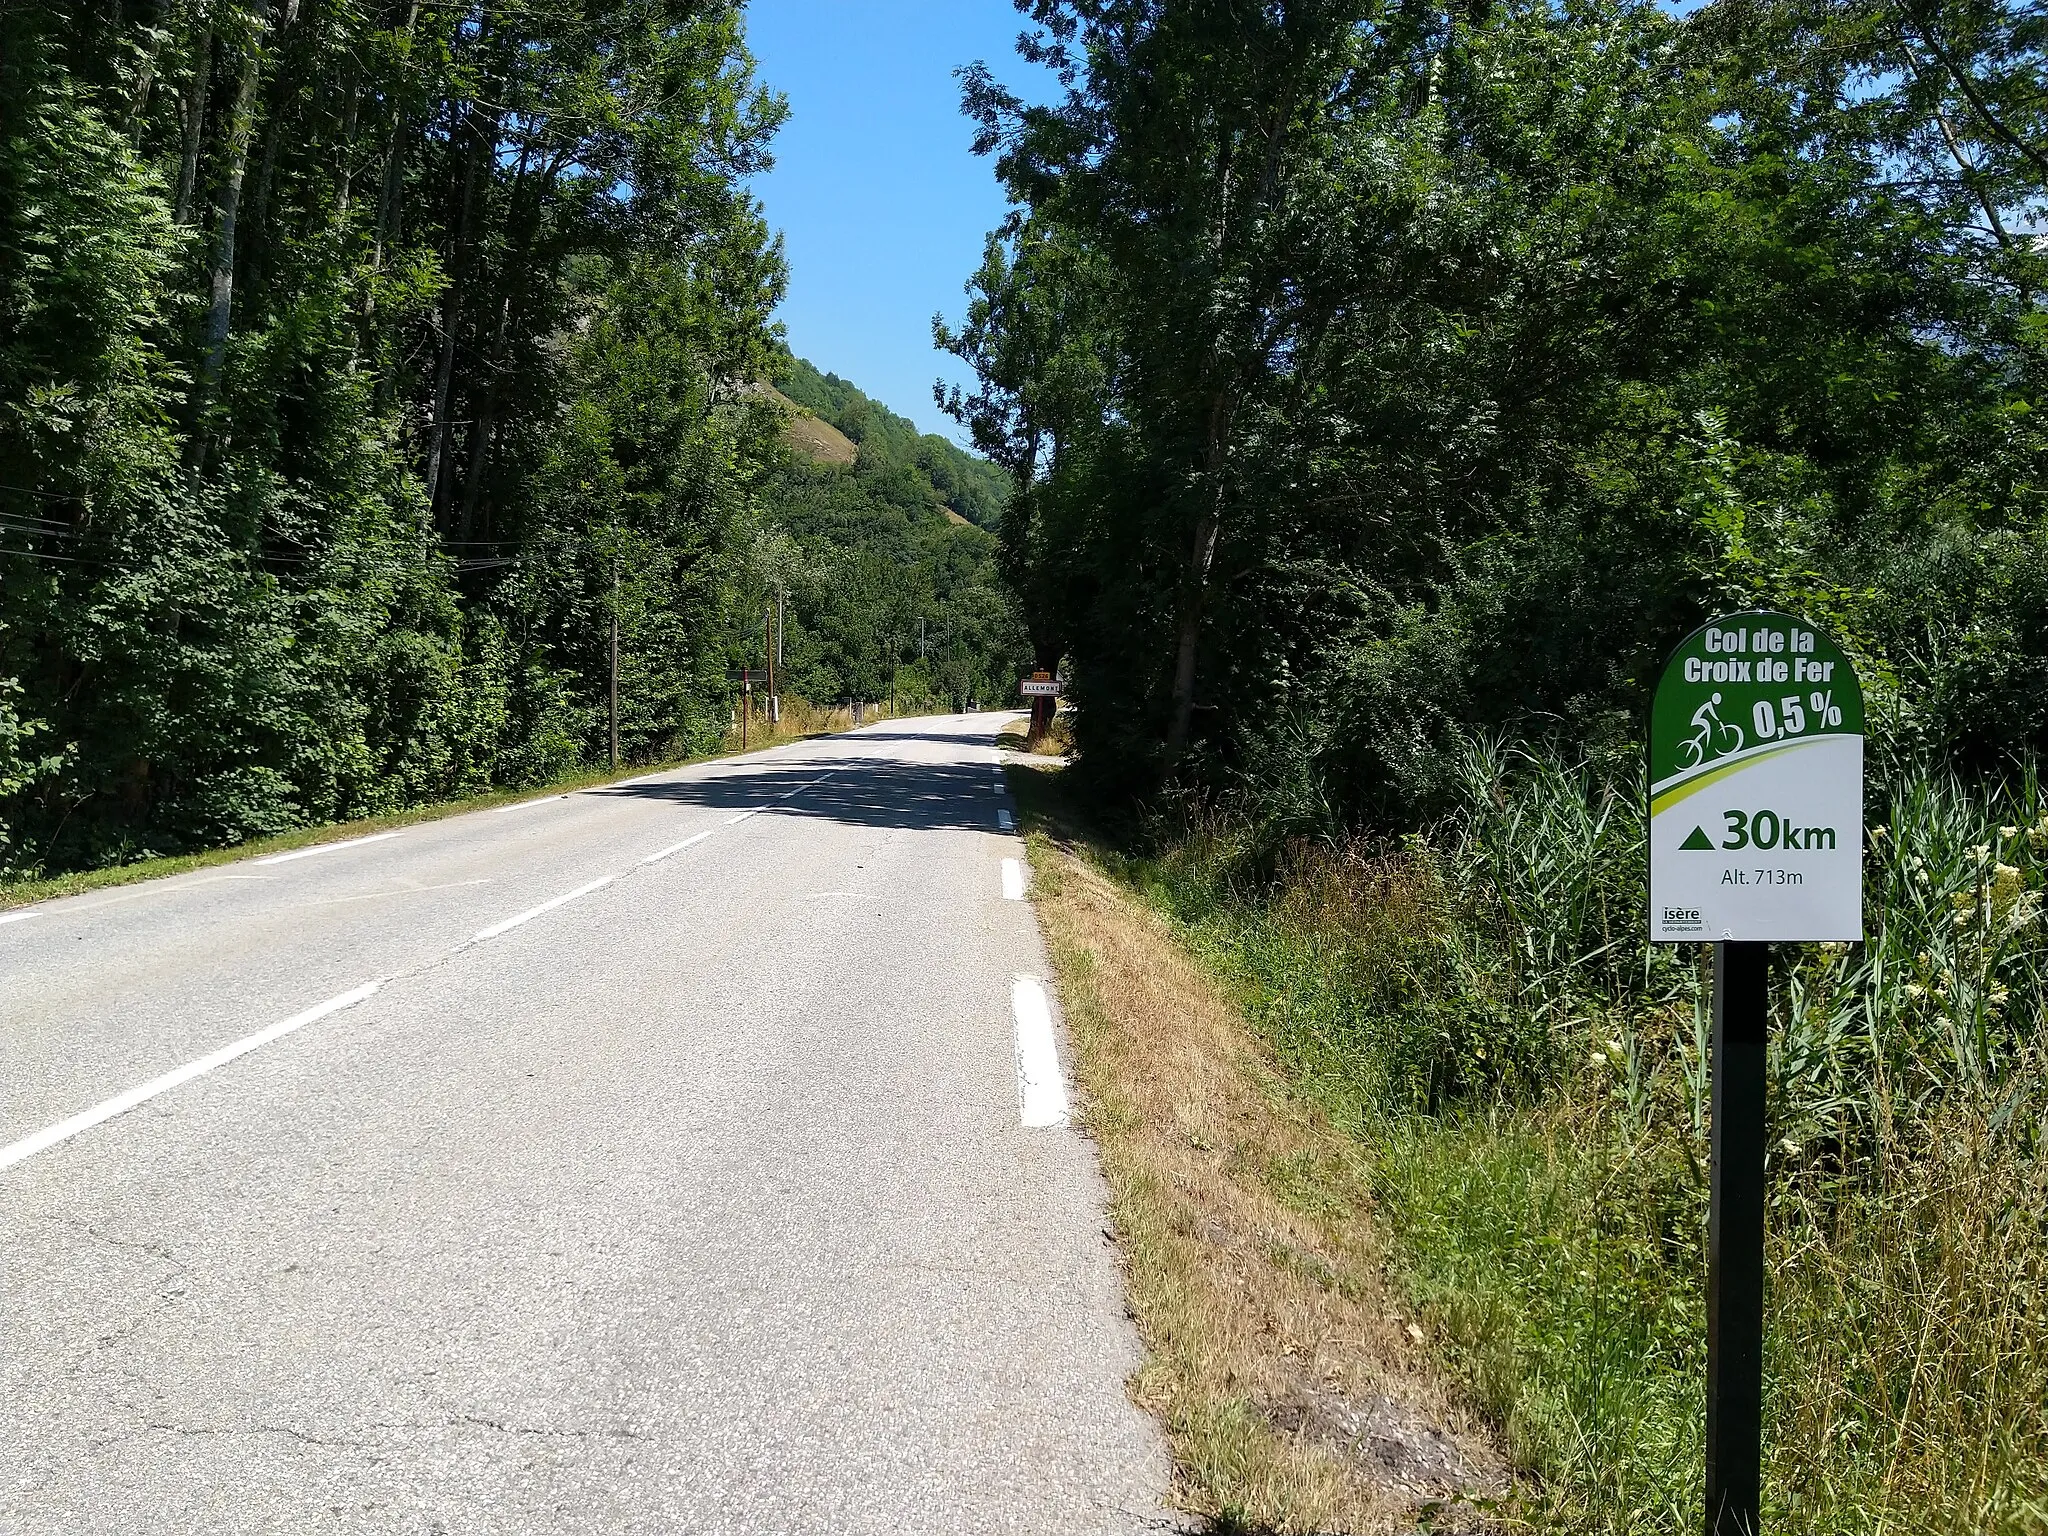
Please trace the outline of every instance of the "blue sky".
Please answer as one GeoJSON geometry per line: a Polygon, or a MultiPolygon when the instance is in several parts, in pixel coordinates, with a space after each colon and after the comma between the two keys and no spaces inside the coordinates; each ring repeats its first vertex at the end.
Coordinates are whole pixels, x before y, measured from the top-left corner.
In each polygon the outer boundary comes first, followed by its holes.
{"type": "Polygon", "coordinates": [[[966,383],[967,372],[931,346],[930,319],[936,310],[957,321],[964,309],[963,285],[980,260],[984,236],[1006,212],[990,163],[970,154],[971,126],[960,114],[955,69],[980,58],[1015,88],[1035,74],[1013,52],[1023,20],[1007,0],[750,0],[748,31],[762,81],[789,97],[792,116],[774,144],[777,167],[754,183],[771,225],[784,233],[790,270],[789,296],[779,313],[794,352],[851,381],[925,430],[961,436],[931,400],[934,378],[966,383]]]}

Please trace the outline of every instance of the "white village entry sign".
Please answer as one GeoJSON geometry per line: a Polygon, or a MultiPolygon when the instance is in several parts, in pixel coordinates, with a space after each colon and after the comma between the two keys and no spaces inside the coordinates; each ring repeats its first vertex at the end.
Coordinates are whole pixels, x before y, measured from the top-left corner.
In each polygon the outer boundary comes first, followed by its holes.
{"type": "Polygon", "coordinates": [[[1862,936],[1863,776],[1863,700],[1853,667],[1833,642],[1802,619],[1758,610],[1720,617],[1690,635],[1670,657],[1653,701],[1650,737],[1650,866],[1651,938],[1658,942],[1861,940],[1862,936]]]}

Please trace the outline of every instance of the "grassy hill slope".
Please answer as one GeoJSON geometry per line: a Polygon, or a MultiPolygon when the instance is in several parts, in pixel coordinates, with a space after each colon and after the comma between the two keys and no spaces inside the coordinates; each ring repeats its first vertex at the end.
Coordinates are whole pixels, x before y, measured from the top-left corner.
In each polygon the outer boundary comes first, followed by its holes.
{"type": "Polygon", "coordinates": [[[940,436],[920,433],[915,424],[870,398],[854,384],[834,374],[823,373],[806,360],[792,356],[773,382],[782,396],[813,415],[814,422],[799,416],[792,424],[791,437],[814,458],[843,463],[836,445],[815,429],[822,424],[836,430],[834,435],[888,468],[910,468],[930,482],[935,499],[965,521],[993,532],[1009,499],[1010,485],[1004,472],[940,436]]]}

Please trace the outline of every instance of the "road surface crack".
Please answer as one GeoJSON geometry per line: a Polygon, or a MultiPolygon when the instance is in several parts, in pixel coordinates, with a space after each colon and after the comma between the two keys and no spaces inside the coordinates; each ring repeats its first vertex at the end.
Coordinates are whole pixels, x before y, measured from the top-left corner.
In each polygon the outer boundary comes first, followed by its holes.
{"type": "Polygon", "coordinates": [[[456,1416],[451,1423],[487,1429],[500,1433],[570,1439],[644,1439],[641,1431],[631,1428],[611,1427],[591,1429],[574,1429],[514,1424],[480,1415],[466,1414],[456,1416]]]}
{"type": "Polygon", "coordinates": [[[148,1421],[142,1426],[145,1430],[176,1434],[182,1437],[211,1437],[257,1435],[278,1435],[323,1448],[362,1449],[357,1441],[345,1438],[331,1438],[285,1425],[258,1425],[249,1427],[186,1425],[162,1421],[148,1421]]]}

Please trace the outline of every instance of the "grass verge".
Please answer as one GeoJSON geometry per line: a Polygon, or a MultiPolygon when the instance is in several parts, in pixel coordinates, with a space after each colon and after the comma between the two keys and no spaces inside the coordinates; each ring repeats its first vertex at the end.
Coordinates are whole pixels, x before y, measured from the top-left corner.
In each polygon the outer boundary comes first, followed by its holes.
{"type": "Polygon", "coordinates": [[[1503,1477],[1483,1431],[1432,1371],[1420,1324],[1389,1293],[1365,1150],[1292,1086],[1235,1004],[1178,943],[1164,922],[1107,872],[1115,860],[1085,835],[1052,767],[1029,764],[1010,771],[1033,865],[1033,895],[1052,960],[1087,1128],[1097,1141],[1111,1193],[1112,1221],[1128,1263],[1130,1304],[1149,1354],[1130,1390],[1164,1426],[1176,1455],[1178,1499],[1226,1533],[1487,1529],[1503,1477]]]}

